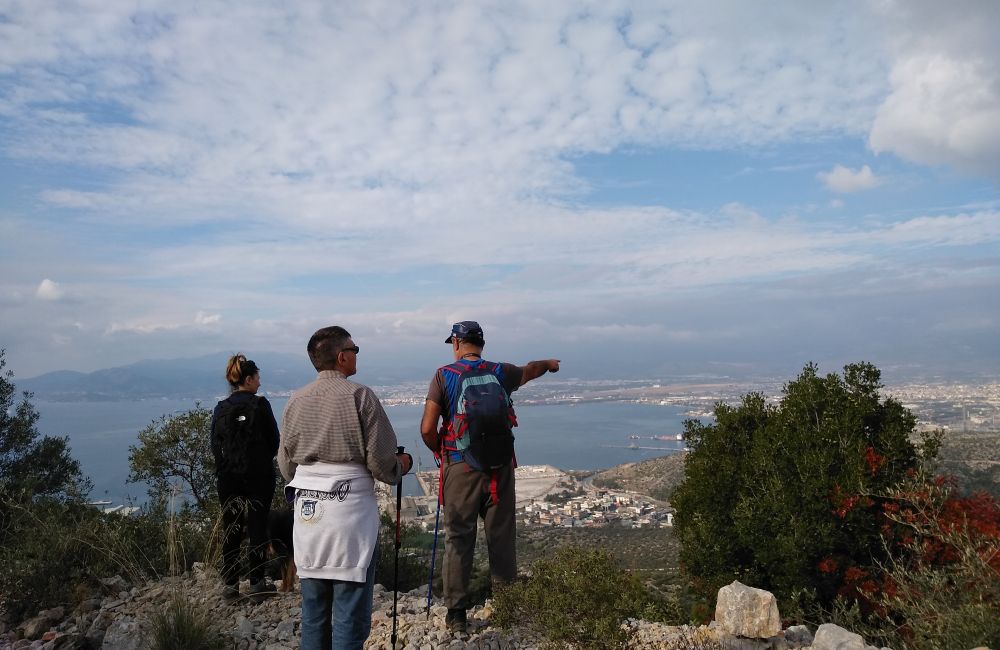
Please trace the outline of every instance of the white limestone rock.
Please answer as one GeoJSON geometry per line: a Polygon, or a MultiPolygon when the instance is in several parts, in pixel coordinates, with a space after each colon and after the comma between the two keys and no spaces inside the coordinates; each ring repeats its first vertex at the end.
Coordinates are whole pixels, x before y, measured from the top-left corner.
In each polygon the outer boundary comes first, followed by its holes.
{"type": "Polygon", "coordinates": [[[815,650],[867,650],[867,645],[860,635],[851,632],[834,624],[827,623],[819,626],[814,637],[812,647],[815,650]]]}
{"type": "Polygon", "coordinates": [[[761,639],[773,637],[781,631],[781,623],[776,598],[769,592],[747,586],[735,581],[729,585],[722,587],[718,593],[715,620],[722,629],[734,636],[761,639]]]}

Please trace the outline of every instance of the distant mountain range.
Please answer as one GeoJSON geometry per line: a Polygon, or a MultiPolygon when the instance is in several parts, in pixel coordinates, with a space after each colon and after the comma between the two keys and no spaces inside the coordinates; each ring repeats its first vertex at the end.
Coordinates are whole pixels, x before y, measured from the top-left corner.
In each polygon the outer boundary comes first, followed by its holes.
{"type": "MultiPolygon", "coordinates": [[[[34,377],[16,379],[17,389],[31,391],[39,400],[68,402],[91,401],[112,401],[159,398],[208,400],[227,394],[230,390],[223,376],[230,352],[220,352],[198,357],[170,359],[149,359],[87,373],[68,370],[54,371],[34,377]]],[[[427,355],[403,359],[389,355],[365,354],[357,380],[371,386],[399,386],[415,382],[424,384],[435,368],[449,359],[432,349],[427,355]]],[[[745,368],[719,368],[710,364],[684,366],[675,362],[667,369],[654,363],[643,366],[645,375],[661,380],[688,383],[695,381],[747,381],[754,385],[777,377],[780,382],[794,375],[792,370],[772,371],[768,368],[749,366],[745,368]]],[[[263,394],[285,394],[313,380],[315,372],[304,353],[257,352],[249,356],[261,367],[263,394]]],[[[933,384],[943,381],[996,381],[996,373],[968,372],[953,370],[947,373],[932,374],[919,367],[888,366],[882,370],[894,381],[917,379],[933,384]]],[[[597,368],[584,357],[564,361],[574,374],[563,373],[557,378],[561,381],[583,376],[617,379],[611,368],[597,368]]],[[[624,380],[635,376],[622,376],[624,380]]]]}
{"type": "MultiPolygon", "coordinates": [[[[230,390],[223,376],[229,355],[221,352],[200,357],[162,360],[144,360],[128,365],[104,369],[88,373],[72,371],[55,371],[31,378],[17,380],[17,388],[33,392],[36,398],[51,401],[108,401],[150,398],[209,398],[226,394],[230,390]]],[[[259,353],[252,357],[261,368],[264,392],[275,393],[290,391],[307,383],[315,377],[315,371],[305,356],[279,353],[259,353]]]]}

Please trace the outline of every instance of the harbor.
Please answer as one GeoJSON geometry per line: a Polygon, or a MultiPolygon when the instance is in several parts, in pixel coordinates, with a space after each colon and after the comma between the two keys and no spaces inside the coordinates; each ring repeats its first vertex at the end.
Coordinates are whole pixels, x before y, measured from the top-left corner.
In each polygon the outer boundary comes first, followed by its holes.
{"type": "Polygon", "coordinates": [[[681,451],[686,449],[682,434],[656,435],[642,435],[633,433],[628,436],[630,443],[621,445],[611,444],[601,444],[600,446],[604,448],[625,449],[635,450],[672,452],[681,451]],[[675,443],[679,443],[681,447],[652,446],[640,444],[639,440],[648,440],[662,443],[666,442],[675,443]]]}

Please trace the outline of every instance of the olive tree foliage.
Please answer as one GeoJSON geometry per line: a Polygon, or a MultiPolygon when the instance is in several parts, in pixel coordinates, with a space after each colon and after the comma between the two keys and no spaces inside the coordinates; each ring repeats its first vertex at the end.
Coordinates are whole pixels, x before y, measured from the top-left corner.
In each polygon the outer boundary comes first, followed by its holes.
{"type": "Polygon", "coordinates": [[[53,498],[64,501],[83,499],[89,492],[92,483],[82,476],[79,462],[72,458],[67,437],[42,436],[36,427],[40,416],[31,401],[32,394],[25,391],[18,398],[13,371],[6,370],[5,350],[0,348],[0,496],[5,500],[19,501],[41,497],[53,498]]]}
{"type": "Polygon", "coordinates": [[[833,601],[843,573],[830,567],[871,566],[882,560],[885,551],[880,539],[878,499],[920,465],[921,457],[911,440],[916,420],[897,400],[881,397],[880,371],[868,362],[846,365],[843,374],[818,375],[817,365],[807,364],[797,379],[785,385],[780,401],[771,404],[762,393],[746,394],[739,405],[716,404],[714,424],[687,420],[684,436],[690,450],[685,459],[685,480],[673,494],[672,503],[676,510],[675,529],[682,543],[681,562],[697,590],[707,596],[734,579],[775,592],[780,600],[807,589],[815,592],[822,605],[833,601]]]}
{"type": "Polygon", "coordinates": [[[210,446],[212,412],[196,404],[195,408],[183,413],[169,416],[165,415],[152,422],[138,434],[139,445],[129,446],[129,482],[147,482],[149,495],[154,501],[169,503],[172,498],[193,499],[196,508],[203,511],[212,511],[217,503],[214,460],[210,446]]]}

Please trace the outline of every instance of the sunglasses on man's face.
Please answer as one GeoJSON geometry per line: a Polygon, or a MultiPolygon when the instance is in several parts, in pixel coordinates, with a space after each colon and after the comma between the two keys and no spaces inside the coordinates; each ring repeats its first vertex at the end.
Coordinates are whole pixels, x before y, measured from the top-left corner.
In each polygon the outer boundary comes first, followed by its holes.
{"type": "Polygon", "coordinates": [[[355,353],[356,354],[360,353],[359,352],[359,347],[355,345],[355,346],[343,348],[341,351],[346,352],[350,351],[355,353]]]}

